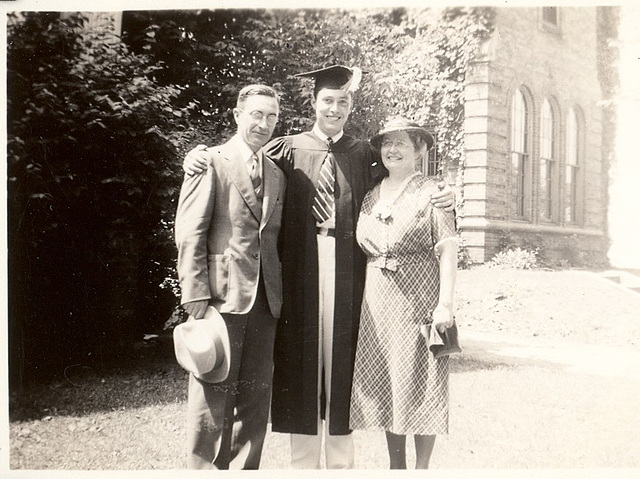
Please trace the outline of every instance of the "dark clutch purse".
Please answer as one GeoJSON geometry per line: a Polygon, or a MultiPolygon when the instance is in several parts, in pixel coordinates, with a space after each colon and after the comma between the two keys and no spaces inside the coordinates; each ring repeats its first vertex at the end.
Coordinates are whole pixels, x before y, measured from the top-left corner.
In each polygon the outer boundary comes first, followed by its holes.
{"type": "Polygon", "coordinates": [[[437,358],[453,354],[462,352],[458,339],[458,334],[456,322],[454,321],[452,326],[448,328],[443,332],[439,332],[436,327],[432,326],[431,317],[429,322],[426,326],[427,330],[426,339],[427,346],[430,352],[437,358]]]}

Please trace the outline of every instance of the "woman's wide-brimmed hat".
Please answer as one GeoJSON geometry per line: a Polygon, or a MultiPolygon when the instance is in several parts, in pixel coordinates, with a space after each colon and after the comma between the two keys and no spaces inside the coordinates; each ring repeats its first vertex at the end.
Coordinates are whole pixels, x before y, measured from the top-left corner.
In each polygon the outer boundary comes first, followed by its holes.
{"type": "Polygon", "coordinates": [[[228,376],[230,368],[231,352],[229,336],[225,321],[217,310],[209,305],[203,319],[191,319],[175,327],[173,335],[175,354],[178,362],[184,369],[203,381],[211,383],[218,383],[224,381],[228,376]]]}
{"type": "Polygon", "coordinates": [[[380,149],[383,136],[388,133],[400,131],[415,131],[423,138],[427,146],[427,150],[431,149],[434,143],[434,139],[432,134],[427,129],[416,122],[401,117],[397,117],[389,120],[385,123],[380,131],[369,140],[371,144],[378,149],[380,149]]]}

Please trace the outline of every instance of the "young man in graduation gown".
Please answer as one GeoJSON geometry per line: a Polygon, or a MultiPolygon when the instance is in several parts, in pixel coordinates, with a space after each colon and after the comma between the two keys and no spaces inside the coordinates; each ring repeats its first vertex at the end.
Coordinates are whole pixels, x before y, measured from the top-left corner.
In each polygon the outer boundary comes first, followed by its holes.
{"type": "MultiPolygon", "coordinates": [[[[326,468],[351,468],[355,465],[353,435],[349,427],[350,395],[366,265],[366,259],[356,242],[355,231],[360,207],[365,194],[380,174],[380,156],[367,142],[344,135],[343,129],[353,108],[353,96],[360,80],[360,70],[337,65],[295,76],[311,78],[315,81],[313,105],[317,119],[311,131],[273,140],[263,148],[264,154],[280,167],[287,175],[287,190],[281,230],[283,279],[283,307],[276,334],[271,418],[273,431],[291,434],[291,464],[293,468],[322,468],[321,447],[324,435],[326,468]]],[[[192,149],[185,160],[185,171],[197,174],[198,152],[192,149]]],[[[439,198],[433,198],[440,206],[453,208],[453,192],[447,186],[439,198]]]]}

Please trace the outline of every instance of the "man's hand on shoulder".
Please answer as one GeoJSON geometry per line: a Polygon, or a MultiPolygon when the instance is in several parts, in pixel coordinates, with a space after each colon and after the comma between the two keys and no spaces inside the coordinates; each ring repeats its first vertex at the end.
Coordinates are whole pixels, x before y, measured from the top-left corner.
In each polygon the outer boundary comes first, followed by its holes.
{"type": "Polygon", "coordinates": [[[453,189],[443,181],[440,181],[438,184],[439,191],[432,194],[431,199],[431,204],[439,208],[443,208],[445,211],[450,212],[454,210],[455,206],[455,195],[453,189]]]}
{"type": "Polygon", "coordinates": [[[183,162],[183,170],[190,176],[198,175],[206,171],[208,163],[208,154],[206,151],[207,145],[198,145],[188,152],[183,162]]]}

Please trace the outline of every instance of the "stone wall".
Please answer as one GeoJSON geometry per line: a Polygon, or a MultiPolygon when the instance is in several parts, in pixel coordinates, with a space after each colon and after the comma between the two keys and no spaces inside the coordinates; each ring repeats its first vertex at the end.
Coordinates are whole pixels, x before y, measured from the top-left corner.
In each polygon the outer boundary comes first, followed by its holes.
{"type": "Polygon", "coordinates": [[[516,231],[515,238],[525,238],[541,234],[556,238],[560,250],[565,247],[559,238],[572,238],[568,245],[589,251],[603,247],[606,227],[606,179],[603,174],[601,89],[597,75],[597,34],[596,7],[559,8],[559,28],[548,28],[541,20],[541,7],[529,8],[498,8],[493,36],[482,48],[467,75],[465,95],[465,161],[462,184],[464,201],[461,231],[472,262],[486,262],[499,250],[499,232],[516,231]],[[529,160],[529,193],[524,219],[514,216],[515,179],[510,157],[511,104],[514,93],[519,87],[524,93],[529,112],[528,144],[529,160]],[[544,98],[552,99],[558,128],[556,149],[557,169],[555,195],[556,199],[551,221],[542,220],[540,190],[540,116],[544,98]],[[566,137],[566,115],[573,106],[580,112],[581,148],[578,184],[578,220],[567,224],[563,214],[566,137]]]}

